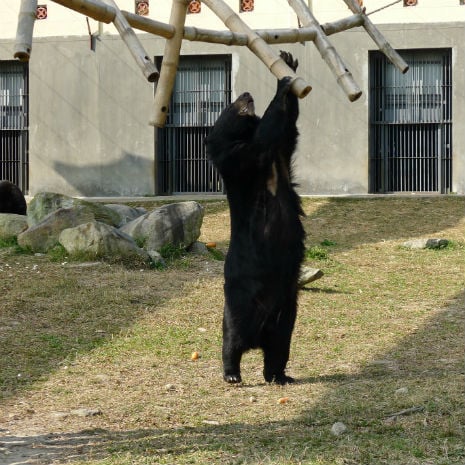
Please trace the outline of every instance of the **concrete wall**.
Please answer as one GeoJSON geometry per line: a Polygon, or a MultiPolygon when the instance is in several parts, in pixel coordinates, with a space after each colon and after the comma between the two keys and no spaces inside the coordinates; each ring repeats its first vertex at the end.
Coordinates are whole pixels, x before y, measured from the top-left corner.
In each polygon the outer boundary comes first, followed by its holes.
{"type": "MultiPolygon", "coordinates": [[[[400,23],[404,24],[411,23],[435,23],[440,22],[465,21],[465,5],[460,5],[459,0],[419,0],[416,6],[404,7],[402,1],[392,5],[393,1],[381,0],[364,0],[363,4],[372,21],[376,24],[389,24],[400,23]],[[385,8],[388,4],[389,8],[385,8]]],[[[309,0],[309,3],[312,7],[313,13],[321,23],[328,21],[333,21],[351,13],[350,12],[343,0],[309,0]]]]}
{"type": "MultiPolygon", "coordinates": [[[[154,128],[148,125],[153,97],[153,86],[145,80],[119,36],[105,34],[97,41],[95,52],[90,49],[88,36],[78,37],[42,38],[35,39],[30,67],[30,194],[45,190],[52,190],[72,195],[98,196],[109,195],[149,195],[155,193],[154,128]]],[[[368,52],[375,47],[363,30],[353,30],[330,37],[363,91],[363,96],[356,102],[350,103],[312,44],[275,47],[289,49],[300,61],[299,73],[314,87],[309,96],[301,101],[300,138],[294,171],[303,194],[363,194],[368,192],[368,52]]],[[[425,26],[413,24],[387,25],[380,27],[394,47],[401,49],[452,47],[453,57],[453,160],[454,192],[465,193],[465,107],[464,103],[465,76],[465,30],[462,23],[436,23],[425,26]]],[[[233,54],[233,97],[248,89],[254,96],[258,115],[262,114],[275,91],[276,82],[264,65],[245,48],[184,42],[182,54],[233,54]]],[[[142,41],[150,56],[163,55],[164,40],[141,34],[142,41]]],[[[12,40],[1,40],[0,45],[0,60],[12,59],[12,40]]]]}

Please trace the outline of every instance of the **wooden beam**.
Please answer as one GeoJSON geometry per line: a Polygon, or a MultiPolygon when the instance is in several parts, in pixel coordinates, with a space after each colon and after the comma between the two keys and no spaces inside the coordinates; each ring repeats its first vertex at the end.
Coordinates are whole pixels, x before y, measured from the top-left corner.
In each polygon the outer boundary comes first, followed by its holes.
{"type": "Polygon", "coordinates": [[[169,107],[170,100],[174,86],[179,60],[180,51],[183,38],[183,31],[189,0],[173,0],[170,18],[170,23],[174,28],[175,32],[173,37],[166,41],[161,70],[159,81],[158,81],[154,99],[153,114],[149,124],[161,128],[165,125],[169,107]]]}
{"type": "Polygon", "coordinates": [[[14,51],[14,57],[25,62],[29,61],[32,48],[32,43],[34,23],[36,18],[37,0],[21,0],[18,21],[14,51]]]}
{"type": "Polygon", "coordinates": [[[296,13],[299,19],[304,26],[314,26],[317,31],[317,35],[314,41],[316,47],[322,57],[337,79],[337,82],[347,95],[350,101],[355,101],[361,96],[362,92],[333,46],[329,41],[316,20],[303,0],[287,0],[296,13]]]}
{"type": "Polygon", "coordinates": [[[246,34],[248,38],[247,46],[270,70],[279,80],[286,76],[290,76],[292,79],[291,89],[294,94],[301,98],[305,97],[311,90],[311,86],[305,82],[302,78],[298,77],[295,73],[280,57],[258,34],[248,27],[232,9],[221,0],[203,0],[204,3],[223,21],[227,28],[233,32],[246,34]]]}

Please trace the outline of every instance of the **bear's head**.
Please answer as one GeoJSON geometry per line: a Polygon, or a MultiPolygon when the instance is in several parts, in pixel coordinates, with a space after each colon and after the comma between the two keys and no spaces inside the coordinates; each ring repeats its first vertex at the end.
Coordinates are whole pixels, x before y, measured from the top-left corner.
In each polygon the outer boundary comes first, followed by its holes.
{"type": "Polygon", "coordinates": [[[247,141],[251,140],[260,119],[255,114],[255,109],[253,97],[250,93],[245,92],[223,110],[216,122],[211,133],[207,139],[207,144],[212,143],[220,147],[227,146],[232,143],[234,144],[240,141],[247,141]]]}

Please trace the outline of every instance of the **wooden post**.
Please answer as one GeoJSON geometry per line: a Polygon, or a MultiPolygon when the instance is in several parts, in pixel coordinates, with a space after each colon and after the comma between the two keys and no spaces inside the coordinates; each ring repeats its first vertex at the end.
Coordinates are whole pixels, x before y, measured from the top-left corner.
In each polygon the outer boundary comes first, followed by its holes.
{"type": "Polygon", "coordinates": [[[305,97],[311,90],[311,86],[306,83],[302,78],[298,77],[295,73],[261,37],[246,25],[234,11],[226,4],[221,0],[204,0],[204,2],[224,23],[232,32],[243,33],[248,36],[248,47],[270,70],[279,80],[288,75],[293,78],[291,89],[294,94],[301,98],[305,97]]]}
{"type": "Polygon", "coordinates": [[[20,8],[19,12],[15,46],[14,49],[14,57],[22,61],[27,61],[29,60],[32,47],[32,42],[34,23],[36,18],[37,0],[21,0],[20,8]]]}
{"type": "Polygon", "coordinates": [[[97,0],[51,0],[54,2],[61,5],[71,9],[75,11],[85,15],[93,19],[101,22],[108,23],[112,22],[116,14],[116,12],[114,8],[101,2],[97,0]]]}
{"type": "Polygon", "coordinates": [[[116,12],[113,22],[121,37],[127,46],[134,58],[136,62],[149,82],[154,82],[159,78],[159,73],[156,67],[147,54],[135,33],[117,6],[114,0],[107,0],[114,8],[116,12]]]}
{"type": "Polygon", "coordinates": [[[301,22],[305,26],[315,26],[317,33],[314,43],[323,58],[337,79],[337,81],[348,97],[350,101],[355,101],[361,96],[362,92],[354,80],[351,74],[322,30],[317,21],[312,14],[303,0],[288,0],[288,2],[294,10],[301,22]]]}
{"type": "Polygon", "coordinates": [[[169,109],[169,104],[175,81],[179,60],[180,51],[183,38],[183,30],[187,12],[188,0],[173,0],[170,18],[170,24],[174,27],[175,31],[174,36],[170,39],[166,41],[163,58],[160,76],[155,93],[153,113],[150,124],[160,128],[164,127],[169,109]]]}
{"type": "Polygon", "coordinates": [[[402,73],[406,73],[409,68],[408,64],[403,59],[393,48],[367,16],[357,1],[353,0],[343,0],[353,13],[362,15],[364,19],[364,23],[362,25],[368,34],[373,40],[384,54],[402,73]]]}

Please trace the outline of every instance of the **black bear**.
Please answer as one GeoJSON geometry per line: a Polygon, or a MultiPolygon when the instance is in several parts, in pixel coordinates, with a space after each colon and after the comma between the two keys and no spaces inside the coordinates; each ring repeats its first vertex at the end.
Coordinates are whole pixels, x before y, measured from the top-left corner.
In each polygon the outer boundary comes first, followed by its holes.
{"type": "MultiPolygon", "coordinates": [[[[240,365],[242,354],[252,348],[262,348],[264,355],[264,377],[266,381],[281,384],[291,383],[295,380],[285,374],[297,309],[298,279],[304,252],[304,230],[300,218],[303,214],[299,197],[295,191],[292,179],[291,159],[297,143],[298,133],[296,123],[299,113],[297,97],[290,92],[291,78],[286,77],[278,81],[276,94],[261,118],[255,115],[253,97],[247,92],[241,95],[221,113],[206,141],[207,154],[222,176],[225,186],[230,209],[231,227],[230,243],[224,267],[225,283],[224,287],[225,301],[223,321],[223,346],[222,350],[224,378],[229,383],[241,383],[240,365]]],[[[281,52],[281,57],[295,70],[298,64],[289,53],[281,52]]]]}
{"type": "Polygon", "coordinates": [[[2,180],[0,183],[0,213],[12,213],[22,215],[26,215],[27,206],[25,198],[22,192],[16,185],[11,182],[7,180],[2,180]]]}

